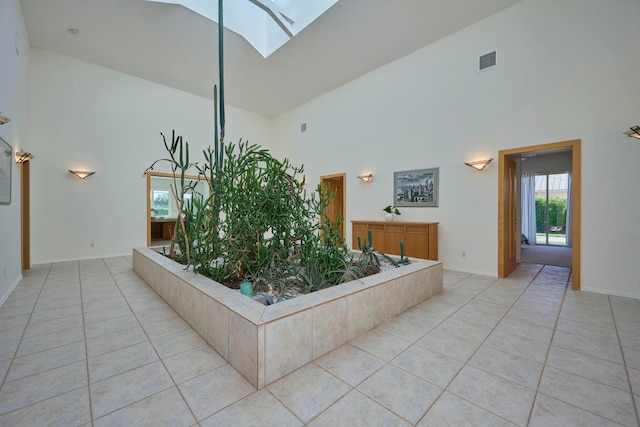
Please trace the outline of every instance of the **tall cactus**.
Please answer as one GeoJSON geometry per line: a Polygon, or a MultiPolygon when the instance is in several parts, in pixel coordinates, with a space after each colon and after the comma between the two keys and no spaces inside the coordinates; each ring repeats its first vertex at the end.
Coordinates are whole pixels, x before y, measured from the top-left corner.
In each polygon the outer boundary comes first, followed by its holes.
{"type": "Polygon", "coordinates": [[[400,241],[400,258],[398,262],[400,264],[404,264],[409,262],[409,259],[404,257],[405,252],[404,241],[400,241]]]}
{"type": "MultiPolygon", "coordinates": [[[[224,23],[223,0],[218,0],[218,61],[219,83],[219,99],[218,96],[218,89],[214,84],[214,143],[213,162],[209,162],[214,166],[210,176],[213,196],[212,200],[213,220],[214,229],[217,229],[221,211],[219,202],[220,188],[220,177],[224,156],[225,118],[224,87],[224,23]]],[[[205,151],[205,157],[212,154],[205,151]]]]}

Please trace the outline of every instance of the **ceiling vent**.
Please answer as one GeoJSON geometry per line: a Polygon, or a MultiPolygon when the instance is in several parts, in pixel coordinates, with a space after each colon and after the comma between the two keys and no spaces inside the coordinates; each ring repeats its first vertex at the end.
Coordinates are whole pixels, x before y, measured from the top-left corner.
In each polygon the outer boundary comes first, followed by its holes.
{"type": "Polygon", "coordinates": [[[497,63],[497,51],[492,51],[492,52],[482,55],[479,58],[479,71],[482,71],[495,67],[497,63]]]}

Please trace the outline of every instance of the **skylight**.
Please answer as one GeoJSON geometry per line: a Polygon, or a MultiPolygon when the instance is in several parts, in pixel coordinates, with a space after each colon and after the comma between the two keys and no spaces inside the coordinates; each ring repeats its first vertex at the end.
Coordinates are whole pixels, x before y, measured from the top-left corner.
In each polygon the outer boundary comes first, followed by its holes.
{"type": "MultiPolygon", "coordinates": [[[[265,59],[335,4],[339,0],[233,0],[224,2],[224,24],[226,28],[245,38],[265,59]]],[[[181,5],[213,21],[218,23],[218,2],[214,0],[146,0],[148,1],[181,5]]]]}

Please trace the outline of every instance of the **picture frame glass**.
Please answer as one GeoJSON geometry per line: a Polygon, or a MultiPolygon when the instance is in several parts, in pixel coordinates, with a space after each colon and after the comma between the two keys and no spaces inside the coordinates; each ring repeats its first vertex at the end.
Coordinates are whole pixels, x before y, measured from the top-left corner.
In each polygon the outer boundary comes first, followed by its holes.
{"type": "Polygon", "coordinates": [[[11,203],[12,170],[12,147],[0,136],[0,205],[7,205],[11,203]]]}
{"type": "Polygon", "coordinates": [[[403,207],[438,207],[439,201],[439,167],[433,168],[406,171],[394,172],[394,206],[403,207]]]}

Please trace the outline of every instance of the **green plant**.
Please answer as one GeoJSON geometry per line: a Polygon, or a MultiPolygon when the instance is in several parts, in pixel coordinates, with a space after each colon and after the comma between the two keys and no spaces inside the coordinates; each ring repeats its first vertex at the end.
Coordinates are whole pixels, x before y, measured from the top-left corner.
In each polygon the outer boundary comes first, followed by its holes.
{"type": "Polygon", "coordinates": [[[229,144],[219,160],[211,149],[204,150],[205,161],[201,164],[190,162],[189,145],[174,134],[170,145],[165,139],[168,156],[153,163],[149,169],[162,161],[167,161],[176,175],[174,196],[178,202],[180,213],[170,255],[197,271],[233,288],[243,281],[249,280],[281,293],[291,287],[300,287],[308,292],[339,283],[353,275],[351,271],[352,258],[339,231],[342,218],[332,222],[325,213],[334,195],[330,188],[317,187],[317,191],[308,196],[304,187],[303,167],[293,167],[288,160],[277,160],[264,148],[241,141],[237,145],[229,144]],[[184,178],[189,168],[197,168],[199,176],[209,182],[210,193],[206,195],[199,193],[195,184],[184,178]],[[189,201],[184,201],[184,193],[192,194],[189,201]],[[179,250],[173,251],[173,245],[177,245],[179,250]]]}
{"type": "Polygon", "coordinates": [[[384,211],[390,214],[401,215],[401,212],[396,208],[391,205],[386,206],[388,207],[383,208],[383,212],[384,211]]]}
{"type": "Polygon", "coordinates": [[[372,240],[372,230],[367,230],[367,239],[362,243],[359,235],[357,240],[359,249],[361,252],[360,256],[356,264],[360,270],[362,277],[370,274],[374,274],[380,271],[380,260],[375,251],[372,240]]]}
{"type": "Polygon", "coordinates": [[[405,264],[409,262],[409,259],[404,256],[405,251],[404,242],[402,241],[400,241],[400,258],[398,262],[400,264],[405,264]]]}
{"type": "MultiPolygon", "coordinates": [[[[173,173],[174,181],[170,186],[171,191],[177,204],[177,211],[182,213],[184,206],[184,200],[183,195],[185,194],[186,186],[185,176],[187,172],[194,164],[189,162],[189,149],[188,142],[183,142],[182,136],[176,136],[173,130],[171,142],[169,145],[165,136],[161,133],[166,151],[169,157],[156,160],[145,171],[145,173],[153,169],[158,163],[168,163],[173,173]]],[[[179,244],[181,250],[180,252],[190,263],[190,244],[188,240],[189,235],[185,231],[185,225],[183,216],[179,215],[176,222],[176,226],[172,237],[172,241],[179,244]],[[184,239],[177,240],[180,236],[184,239]]],[[[172,243],[170,251],[171,256],[175,256],[174,245],[172,243]]]]}
{"type": "Polygon", "coordinates": [[[303,167],[293,167],[288,160],[276,160],[266,149],[240,140],[237,145],[224,143],[225,129],[222,0],[218,0],[218,21],[220,98],[214,85],[214,146],[203,151],[204,163],[190,162],[189,144],[173,132],[170,144],[163,138],[168,157],[156,161],[146,170],[151,170],[158,162],[168,162],[174,175],[174,184],[171,188],[179,213],[169,254],[194,270],[230,287],[236,287],[242,282],[251,280],[256,290],[291,295],[301,288],[308,292],[354,278],[363,273],[362,265],[370,270],[376,265],[379,271],[379,260],[371,244],[364,259],[354,266],[353,259],[340,233],[341,218],[335,221],[330,220],[326,213],[333,194],[328,186],[325,191],[319,185],[317,191],[307,196],[303,167]],[[190,169],[196,169],[200,179],[205,179],[209,184],[209,194],[199,193],[195,184],[184,178],[190,169]],[[190,200],[185,200],[185,193],[191,193],[190,200]]]}
{"type": "Polygon", "coordinates": [[[554,198],[550,198],[547,204],[547,199],[538,197],[535,199],[536,213],[536,231],[544,233],[547,229],[557,228],[562,230],[566,229],[567,200],[565,200],[554,198]],[[548,210],[548,218],[547,215],[547,208],[548,210]]]}
{"type": "Polygon", "coordinates": [[[398,268],[402,264],[407,264],[409,263],[409,259],[404,256],[404,252],[405,250],[403,241],[400,241],[400,259],[398,260],[395,259],[386,254],[382,253],[382,254],[394,267],[398,268]]]}

